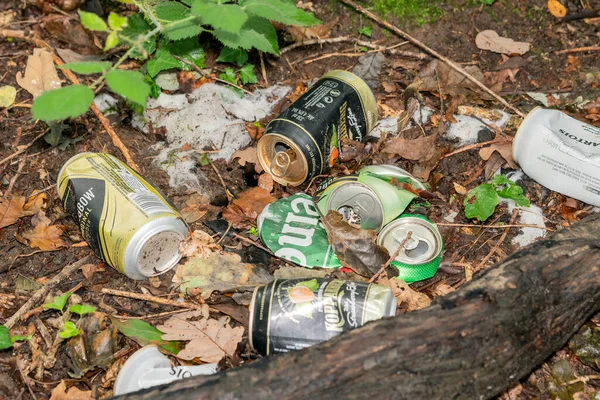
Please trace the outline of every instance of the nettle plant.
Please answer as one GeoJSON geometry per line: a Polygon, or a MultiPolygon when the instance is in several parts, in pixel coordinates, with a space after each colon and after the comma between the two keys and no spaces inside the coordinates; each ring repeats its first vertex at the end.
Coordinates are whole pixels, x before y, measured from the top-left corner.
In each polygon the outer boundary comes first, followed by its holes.
{"type": "Polygon", "coordinates": [[[210,33],[225,46],[216,61],[237,64],[240,68],[237,72],[230,68],[225,69],[220,78],[232,83],[237,83],[238,79],[244,84],[257,82],[253,65],[247,63],[249,51],[253,49],[275,55],[279,54],[277,34],[271,21],[289,25],[310,26],[321,22],[310,13],[296,7],[294,0],[189,0],[173,1],[151,0],[117,0],[121,2],[136,5],[140,12],[127,18],[112,12],[105,21],[95,14],[79,11],[82,25],[89,30],[107,33],[104,50],[108,51],[119,45],[126,45],[129,49],[115,62],[76,62],[65,64],[59,67],[80,74],[100,74],[90,85],[78,84],[44,92],[33,102],[32,111],[34,118],[46,121],[61,120],[82,115],[89,109],[97,89],[104,83],[115,93],[123,97],[133,109],[143,110],[149,96],[156,97],[161,93],[153,79],[159,72],[171,69],[188,70],[205,67],[205,53],[197,39],[202,32],[210,33]],[[119,66],[129,58],[147,61],[140,71],[120,70],[119,66]]]}

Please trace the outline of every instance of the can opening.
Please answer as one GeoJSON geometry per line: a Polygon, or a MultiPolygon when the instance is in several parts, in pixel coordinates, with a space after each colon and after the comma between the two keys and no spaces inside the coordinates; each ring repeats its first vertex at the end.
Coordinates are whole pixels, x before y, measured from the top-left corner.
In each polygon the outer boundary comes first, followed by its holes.
{"type": "Polygon", "coordinates": [[[275,133],[270,133],[263,136],[259,141],[257,147],[257,154],[261,167],[270,174],[275,181],[283,185],[288,185],[297,186],[306,180],[309,171],[307,159],[298,145],[288,138],[282,135],[275,133]]]}
{"type": "Polygon", "coordinates": [[[278,141],[275,145],[275,149],[276,153],[270,168],[271,173],[275,176],[280,178],[284,176],[290,166],[297,158],[297,154],[291,147],[286,144],[278,141]]]}
{"type": "Polygon", "coordinates": [[[419,240],[415,240],[410,247],[408,241],[405,247],[405,253],[407,257],[414,259],[420,258],[427,254],[430,246],[427,242],[419,240]]]}
{"type": "Polygon", "coordinates": [[[179,244],[182,239],[181,235],[177,232],[171,231],[163,231],[149,238],[143,245],[138,256],[138,266],[139,270],[143,275],[148,277],[158,275],[173,267],[180,260],[179,248],[179,244]]]}

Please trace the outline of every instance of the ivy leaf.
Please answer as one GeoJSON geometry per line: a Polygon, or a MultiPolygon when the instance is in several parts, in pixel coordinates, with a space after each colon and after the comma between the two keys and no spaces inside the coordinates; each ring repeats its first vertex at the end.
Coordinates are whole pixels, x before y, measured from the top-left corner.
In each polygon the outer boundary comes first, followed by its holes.
{"type": "Polygon", "coordinates": [[[75,304],[71,306],[70,306],[68,310],[73,313],[75,313],[81,316],[85,315],[86,314],[94,313],[96,310],[96,308],[90,305],[86,304],[75,304]]]}
{"type": "MultiPolygon", "coordinates": [[[[128,39],[130,41],[136,41],[140,35],[144,35],[152,29],[152,26],[143,18],[142,14],[134,14],[128,18],[127,27],[125,27],[121,33],[121,36],[128,39]]],[[[142,43],[142,48],[146,51],[148,55],[152,54],[156,49],[156,40],[152,38],[142,43]]],[[[139,49],[135,48],[131,54],[131,58],[143,59],[144,55],[139,49]]]]}
{"type": "Polygon", "coordinates": [[[78,10],[80,18],[81,24],[86,28],[93,31],[99,31],[106,32],[108,31],[108,27],[104,21],[97,15],[93,13],[78,10]]]}
{"type": "Polygon", "coordinates": [[[241,68],[239,72],[240,80],[244,86],[245,85],[249,83],[253,84],[258,83],[258,82],[257,78],[254,72],[254,65],[250,64],[246,64],[241,68]]]}
{"type": "Polygon", "coordinates": [[[111,317],[112,322],[122,334],[134,340],[143,347],[150,344],[155,344],[162,349],[172,354],[177,354],[183,346],[181,342],[171,341],[166,341],[162,339],[163,332],[143,321],[139,320],[127,320],[123,322],[111,317]]]}
{"type": "Polygon", "coordinates": [[[110,28],[114,31],[120,31],[125,27],[127,26],[127,17],[123,17],[113,12],[111,12],[108,17],[108,24],[110,28]]]}
{"type": "Polygon", "coordinates": [[[217,29],[213,31],[214,36],[226,46],[233,48],[240,47],[247,50],[254,48],[264,52],[279,55],[279,50],[277,40],[277,34],[271,23],[267,20],[263,18],[252,16],[247,21],[239,34],[235,34],[217,29]]]}
{"type": "Polygon", "coordinates": [[[76,117],[85,113],[89,108],[94,98],[94,91],[85,85],[74,85],[44,92],[34,100],[32,108],[33,118],[46,121],[62,120],[71,117],[76,117]]]}
{"type": "Polygon", "coordinates": [[[67,339],[78,335],[81,333],[74,323],[70,321],[65,321],[64,324],[63,330],[58,333],[58,336],[63,339],[67,339]]]}
{"type": "Polygon", "coordinates": [[[13,343],[10,338],[9,331],[9,330],[6,326],[2,325],[0,327],[0,350],[4,350],[12,347],[13,343]]]}
{"type": "Polygon", "coordinates": [[[358,31],[359,35],[363,35],[370,38],[371,36],[372,38],[372,30],[371,26],[364,26],[364,27],[359,29],[358,31]]]}
{"type": "MultiPolygon", "coordinates": [[[[165,46],[172,54],[180,57],[192,63],[201,68],[205,67],[205,52],[199,44],[197,38],[187,38],[189,39],[174,41],[167,44],[165,46]]],[[[178,60],[180,64],[180,69],[185,70],[192,70],[191,66],[178,60]]]]}
{"type": "Polygon", "coordinates": [[[107,51],[117,46],[119,42],[119,38],[117,32],[115,31],[109,34],[105,42],[104,51],[107,51]]]}
{"type": "Polygon", "coordinates": [[[12,343],[24,341],[29,341],[33,338],[33,334],[31,334],[27,336],[20,335],[16,335],[10,336],[10,339],[12,343]]]}
{"type": "MultiPolygon", "coordinates": [[[[178,2],[172,1],[168,1],[157,4],[154,10],[159,21],[166,23],[166,24],[176,22],[185,19],[191,15],[190,8],[189,8],[178,2]]],[[[163,32],[170,40],[179,40],[199,35],[203,30],[199,20],[191,20],[179,23],[175,26],[166,28],[163,32]]]]}
{"type": "Polygon", "coordinates": [[[175,68],[180,69],[181,67],[181,62],[174,57],[167,49],[163,48],[159,48],[156,53],[154,58],[148,61],[146,65],[146,70],[149,75],[153,78],[161,71],[175,68]]]}
{"type": "Polygon", "coordinates": [[[248,18],[248,16],[241,6],[234,4],[226,4],[205,2],[202,0],[198,0],[193,5],[191,9],[193,14],[196,15],[201,16],[203,24],[208,24],[217,29],[232,33],[238,33],[248,18]]]}
{"type": "Polygon", "coordinates": [[[309,26],[317,24],[321,22],[311,14],[297,7],[289,2],[278,0],[241,0],[239,5],[249,13],[261,17],[288,25],[309,26]]]}
{"type": "Polygon", "coordinates": [[[495,186],[506,185],[516,184],[507,177],[505,175],[499,174],[500,175],[495,175],[492,180],[492,184],[495,186]]]}
{"type": "Polygon", "coordinates": [[[465,214],[468,219],[476,218],[481,222],[485,221],[488,218],[494,213],[496,207],[499,202],[499,196],[492,184],[484,183],[469,191],[464,201],[465,214]]]}
{"type": "Polygon", "coordinates": [[[54,309],[60,311],[62,311],[65,306],[68,299],[72,293],[73,292],[67,292],[62,295],[58,296],[55,296],[52,302],[50,303],[43,304],[43,308],[46,309],[54,309]]]}
{"type": "Polygon", "coordinates": [[[147,99],[150,93],[150,87],[144,80],[144,76],[140,73],[135,71],[117,70],[112,70],[106,74],[106,81],[111,90],[120,95],[126,99],[145,107],[147,99]]]}
{"type": "Polygon", "coordinates": [[[241,48],[233,48],[226,46],[224,46],[216,60],[217,62],[230,63],[236,63],[239,67],[243,66],[246,62],[248,58],[248,52],[241,48]]]}
{"type": "Polygon", "coordinates": [[[502,198],[506,198],[515,200],[515,204],[518,206],[530,207],[530,201],[523,194],[523,190],[520,186],[516,184],[511,182],[512,184],[498,191],[498,195],[502,198]]]}
{"type": "Polygon", "coordinates": [[[233,69],[228,67],[223,70],[219,77],[221,79],[231,83],[237,85],[237,80],[235,72],[233,69]]]}
{"type": "Polygon", "coordinates": [[[112,62],[101,62],[83,61],[78,62],[73,62],[64,64],[58,67],[61,69],[67,69],[79,74],[90,74],[101,73],[107,70],[112,66],[112,62]]]}

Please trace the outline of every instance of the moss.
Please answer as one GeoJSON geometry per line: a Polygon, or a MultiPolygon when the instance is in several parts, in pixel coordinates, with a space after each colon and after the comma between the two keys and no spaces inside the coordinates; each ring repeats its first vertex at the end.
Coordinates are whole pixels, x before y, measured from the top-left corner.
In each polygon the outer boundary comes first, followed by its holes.
{"type": "Polygon", "coordinates": [[[442,4],[441,0],[371,0],[374,9],[380,14],[387,17],[387,16],[392,15],[401,20],[406,21],[413,21],[418,25],[422,25],[439,19],[443,14],[439,4],[442,4]]]}

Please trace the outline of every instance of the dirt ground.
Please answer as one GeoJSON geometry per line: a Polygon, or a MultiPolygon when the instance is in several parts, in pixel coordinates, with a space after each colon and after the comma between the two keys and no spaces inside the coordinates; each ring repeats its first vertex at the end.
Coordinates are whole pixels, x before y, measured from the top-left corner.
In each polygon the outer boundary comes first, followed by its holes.
{"type": "MultiPolygon", "coordinates": [[[[439,21],[419,27],[409,21],[399,21],[390,15],[388,20],[461,65],[479,67],[490,84],[502,85],[498,92],[525,113],[539,105],[526,92],[555,94],[550,104],[585,120],[586,112],[576,106],[586,100],[598,104],[600,79],[598,50],[556,54],[560,51],[598,45],[600,37],[600,20],[580,18],[563,23],[549,13],[545,2],[497,0],[490,6],[456,1],[442,4],[443,16],[439,21]],[[478,49],[474,42],[477,33],[488,28],[503,36],[532,44],[531,50],[523,56],[510,58],[511,68],[502,65],[509,57],[478,49]]],[[[71,246],[83,241],[77,227],[61,208],[54,184],[61,166],[73,155],[88,151],[106,152],[122,158],[97,118],[90,112],[76,120],[65,121],[63,134],[78,141],[65,149],[53,148],[37,137],[48,129],[44,123],[32,120],[30,109],[31,95],[21,88],[13,107],[0,110],[0,196],[9,194],[29,196],[36,190],[47,193],[47,214],[54,224],[64,225],[66,247],[46,252],[31,248],[21,235],[32,228],[30,216],[0,230],[0,319],[8,319],[34,292],[22,290],[22,280],[45,283],[67,265],[91,253],[89,247],[71,246]],[[4,159],[23,149],[21,153],[5,162],[4,159]]],[[[463,188],[470,189],[485,181],[486,162],[475,149],[442,159],[429,176],[432,193],[430,219],[437,223],[450,225],[445,217],[456,211],[454,223],[466,226],[440,226],[445,244],[445,255],[439,272],[431,279],[413,284],[412,288],[433,298],[453,290],[479,272],[517,250],[510,240],[519,232],[513,228],[503,237],[504,229],[476,228],[462,213],[463,188]]],[[[0,352],[0,398],[49,398],[52,390],[61,380],[100,397],[110,396],[117,367],[140,346],[134,341],[119,334],[116,344],[120,364],[110,369],[111,376],[101,368],[93,369],[77,379],[67,375],[71,365],[66,351],[59,351],[56,364],[45,371],[40,379],[20,373],[45,346],[42,340],[34,339],[36,350],[27,342],[15,344],[14,349],[0,352]]],[[[172,283],[173,271],[160,276],[159,282],[133,281],[94,258],[99,270],[86,279],[80,270],[60,282],[54,292],[62,293],[80,285],[77,291],[83,302],[109,314],[132,317],[142,317],[174,310],[171,306],[104,294],[101,289],[108,288],[134,293],[146,293],[165,298],[178,298],[172,283]]],[[[358,56],[336,56],[310,61],[320,56],[354,50],[355,44],[349,43],[300,46],[279,58],[266,58],[265,69],[268,85],[259,73],[259,87],[279,83],[299,87],[333,69],[351,69],[357,64],[358,56]]],[[[504,399],[559,398],[592,399],[600,387],[594,380],[560,389],[552,368],[565,359],[575,376],[595,375],[594,370],[580,362],[566,346],[530,376],[500,397],[504,399]]],[[[408,43],[397,49],[422,56],[410,57],[388,51],[374,91],[382,114],[403,111],[408,87],[432,58],[408,43]]],[[[156,152],[150,147],[162,138],[161,133],[145,134],[131,127],[131,111],[123,111],[113,119],[113,126],[148,178],[179,207],[183,207],[191,194],[170,189],[166,173],[153,162],[156,152]]],[[[518,182],[531,202],[543,210],[546,226],[550,232],[584,217],[592,212],[592,207],[548,190],[525,176],[518,182]]],[[[387,47],[404,41],[337,1],[314,0],[315,15],[325,22],[333,22],[329,36],[357,35],[358,28],[372,26],[372,38],[360,38],[387,47]]],[[[72,35],[63,38],[49,32],[38,23],[42,18],[65,16],[53,7],[48,15],[32,4],[23,9],[21,0],[0,3],[0,12],[14,10],[15,18],[11,25],[0,28],[35,32],[53,48],[69,48],[80,53],[95,47],[80,44],[72,35]]],[[[24,40],[0,36],[0,84],[17,87],[16,74],[22,70],[35,45],[24,40]]],[[[208,178],[217,194],[206,207],[207,213],[190,227],[215,234],[205,223],[219,219],[227,201],[218,178],[210,166],[199,165],[196,172],[208,178]]],[[[214,163],[228,186],[238,193],[256,184],[257,176],[235,163],[222,160],[214,163]]],[[[477,95],[459,99],[424,91],[420,101],[440,113],[461,103],[488,108],[499,106],[477,95]]],[[[241,255],[244,262],[263,263],[272,271],[282,264],[263,251],[229,236],[222,244],[241,255]]],[[[221,363],[225,369],[260,357],[248,350],[246,333],[235,358],[221,363]]],[[[567,1],[568,16],[587,10],[600,10],[599,1],[567,1]]],[[[366,163],[393,162],[410,171],[420,162],[374,154],[366,163]]],[[[247,317],[247,311],[228,296],[214,294],[208,304],[226,304],[247,317]]],[[[207,66],[221,71],[225,66],[214,61],[219,52],[216,43],[207,43],[207,66]]],[[[502,204],[487,223],[509,222],[512,216],[502,204]]],[[[356,158],[335,168],[331,174],[342,174],[356,170],[360,166],[356,158]]],[[[35,332],[33,318],[17,323],[17,329],[24,334],[35,332]]],[[[298,189],[275,186],[276,197],[306,189],[306,184],[298,189]]],[[[56,316],[47,309],[34,317],[44,321],[56,316]]],[[[425,134],[441,132],[439,126],[423,125],[425,134]]],[[[285,33],[280,33],[281,48],[292,44],[285,33]]],[[[495,132],[482,133],[481,142],[494,140],[495,132]]],[[[162,317],[144,319],[152,325],[159,325],[162,317]]],[[[454,150],[458,146],[455,140],[443,143],[454,150]]],[[[258,55],[252,53],[250,61],[260,66],[258,55]]],[[[508,127],[503,134],[514,137],[515,129],[508,127]]],[[[264,127],[274,115],[262,120],[264,127]]],[[[288,98],[277,109],[291,103],[288,98]]],[[[505,164],[503,172],[511,170],[505,164]]]]}

